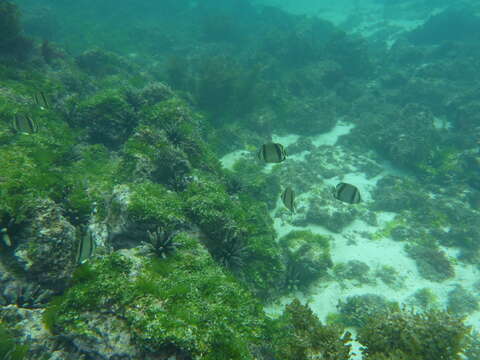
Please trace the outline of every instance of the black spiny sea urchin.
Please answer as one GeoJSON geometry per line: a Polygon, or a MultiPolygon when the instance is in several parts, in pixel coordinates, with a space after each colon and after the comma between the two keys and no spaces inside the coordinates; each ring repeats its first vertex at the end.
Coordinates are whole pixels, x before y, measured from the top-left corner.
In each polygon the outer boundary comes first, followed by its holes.
{"type": "Polygon", "coordinates": [[[175,237],[180,231],[171,231],[161,230],[157,228],[156,230],[151,232],[147,230],[147,234],[148,242],[143,242],[144,252],[155,255],[164,259],[172,252],[176,250],[180,245],[180,244],[174,241],[175,237]]]}

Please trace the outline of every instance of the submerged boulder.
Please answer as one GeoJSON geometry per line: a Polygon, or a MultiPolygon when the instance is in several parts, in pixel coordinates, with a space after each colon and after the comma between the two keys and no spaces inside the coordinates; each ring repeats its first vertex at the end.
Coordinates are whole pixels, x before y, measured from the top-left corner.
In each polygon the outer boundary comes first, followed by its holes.
{"type": "Polygon", "coordinates": [[[30,219],[14,237],[13,240],[16,245],[14,252],[16,265],[25,272],[28,279],[55,290],[60,290],[64,288],[71,277],[76,265],[75,260],[77,245],[76,231],[74,226],[67,221],[63,214],[63,210],[50,199],[41,199],[32,209],[30,219]]]}

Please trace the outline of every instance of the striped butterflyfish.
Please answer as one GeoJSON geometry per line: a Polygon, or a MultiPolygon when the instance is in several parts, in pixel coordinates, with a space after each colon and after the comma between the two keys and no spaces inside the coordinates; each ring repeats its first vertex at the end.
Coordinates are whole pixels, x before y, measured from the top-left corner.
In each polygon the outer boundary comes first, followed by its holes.
{"type": "Polygon", "coordinates": [[[358,188],[353,185],[346,183],[340,182],[333,190],[333,194],[334,198],[346,203],[353,204],[359,203],[361,200],[360,192],[359,192],[358,188]]]}
{"type": "Polygon", "coordinates": [[[25,134],[32,134],[38,132],[38,126],[37,122],[29,115],[27,114],[15,114],[12,120],[12,127],[15,132],[25,134]]]}
{"type": "Polygon", "coordinates": [[[49,108],[49,102],[44,92],[41,91],[37,93],[34,93],[32,97],[35,104],[40,106],[41,109],[45,109],[49,108]]]}
{"type": "Polygon", "coordinates": [[[257,155],[259,159],[264,161],[267,163],[280,163],[286,159],[286,152],[282,144],[275,143],[267,143],[263,144],[259,150],[257,155]]]}
{"type": "Polygon", "coordinates": [[[86,262],[89,258],[93,256],[96,248],[96,244],[94,239],[90,231],[88,231],[80,238],[79,242],[76,255],[76,263],[78,264],[82,264],[86,262]]]}
{"type": "Polygon", "coordinates": [[[291,212],[295,213],[295,194],[294,190],[290,187],[287,187],[284,191],[281,196],[281,199],[286,208],[290,210],[291,212]]]}

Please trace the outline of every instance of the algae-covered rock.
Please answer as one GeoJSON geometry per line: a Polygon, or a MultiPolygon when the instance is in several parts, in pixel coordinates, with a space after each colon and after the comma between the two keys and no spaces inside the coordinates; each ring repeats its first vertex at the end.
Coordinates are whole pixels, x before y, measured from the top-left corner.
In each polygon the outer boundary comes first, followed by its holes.
{"type": "Polygon", "coordinates": [[[77,104],[73,121],[77,126],[80,125],[86,128],[88,136],[90,142],[95,143],[103,144],[109,148],[116,149],[126,141],[136,125],[138,120],[132,106],[126,100],[123,94],[116,90],[106,90],[98,93],[77,104]]]}
{"type": "Polygon", "coordinates": [[[271,329],[272,333],[272,342],[273,352],[276,358],[284,360],[312,360],[319,359],[344,360],[349,358],[351,345],[347,344],[351,341],[351,336],[349,332],[344,332],[343,326],[337,325],[323,325],[319,319],[307,305],[302,305],[298,299],[294,299],[291,303],[287,305],[281,317],[273,322],[271,329]]]}
{"type": "Polygon", "coordinates": [[[431,310],[424,312],[417,312],[407,309],[401,309],[397,307],[384,312],[373,314],[366,321],[365,325],[359,329],[357,338],[360,343],[365,346],[362,350],[363,356],[368,359],[372,356],[382,353],[386,355],[400,351],[407,355],[408,359],[429,360],[433,359],[458,360],[462,359],[462,353],[468,344],[468,337],[472,329],[465,325],[462,319],[442,311],[431,310]]]}
{"type": "Polygon", "coordinates": [[[15,236],[17,245],[14,251],[15,258],[15,262],[30,280],[56,290],[60,290],[64,288],[71,277],[75,267],[75,256],[78,243],[74,226],[69,223],[63,215],[62,209],[51,200],[44,199],[38,201],[36,205],[31,209],[31,215],[29,220],[15,236]]]}
{"type": "Polygon", "coordinates": [[[159,184],[147,182],[131,185],[119,185],[115,187],[111,196],[107,219],[109,244],[115,249],[128,248],[137,246],[143,241],[148,242],[148,231],[173,231],[187,226],[181,203],[177,194],[159,184]]]}
{"type": "Polygon", "coordinates": [[[328,187],[325,186],[319,187],[315,190],[315,196],[309,199],[309,205],[306,217],[306,221],[313,224],[323,226],[329,230],[335,232],[341,232],[343,228],[355,220],[360,212],[359,211],[356,206],[345,204],[333,198],[331,191],[328,187]]]}
{"type": "Polygon", "coordinates": [[[304,288],[327,273],[327,269],[331,268],[333,264],[330,257],[329,246],[330,239],[324,236],[312,233],[311,231],[292,231],[280,239],[279,243],[282,249],[286,264],[285,288],[289,290],[295,290],[299,288],[304,288]]]}
{"type": "Polygon", "coordinates": [[[455,269],[444,251],[440,250],[438,246],[434,244],[422,243],[418,243],[416,244],[408,244],[405,249],[408,255],[414,259],[416,263],[418,271],[423,278],[433,281],[440,282],[455,276],[455,269]]]}
{"type": "Polygon", "coordinates": [[[100,359],[112,359],[113,353],[122,354],[124,359],[139,359],[134,355],[141,353],[145,359],[161,354],[166,358],[173,356],[182,359],[206,359],[211,360],[225,358],[235,360],[254,360],[249,347],[260,343],[265,319],[260,305],[252,295],[219,268],[198,240],[184,234],[176,238],[181,245],[176,253],[166,259],[148,260],[132,250],[112,254],[102,259],[83,265],[76,273],[73,286],[65,294],[53,301],[44,314],[44,324],[60,339],[72,339],[77,351],[85,355],[97,352],[100,359]]]}

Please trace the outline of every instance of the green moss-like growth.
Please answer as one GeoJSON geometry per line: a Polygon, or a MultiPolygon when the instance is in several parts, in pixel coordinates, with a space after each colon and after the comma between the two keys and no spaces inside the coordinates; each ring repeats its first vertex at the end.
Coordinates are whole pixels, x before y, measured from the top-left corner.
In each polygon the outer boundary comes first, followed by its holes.
{"type": "Polygon", "coordinates": [[[403,280],[399,273],[398,272],[394,267],[387,265],[382,265],[382,266],[378,268],[375,272],[375,276],[385,283],[385,284],[394,289],[402,288],[403,286],[403,280]]]}
{"type": "Polygon", "coordinates": [[[455,275],[455,271],[451,263],[444,252],[442,251],[433,243],[422,242],[417,244],[409,245],[409,244],[405,247],[407,254],[415,260],[420,275],[426,279],[433,281],[440,282],[452,277],[455,275]]]}
{"type": "Polygon", "coordinates": [[[370,267],[365,263],[361,261],[357,260],[351,260],[345,263],[339,263],[334,266],[333,271],[335,278],[339,281],[350,280],[354,281],[357,285],[361,286],[362,284],[371,283],[372,281],[369,277],[370,267]]]}
{"type": "Polygon", "coordinates": [[[279,243],[282,249],[286,264],[287,272],[286,271],[285,287],[289,290],[294,290],[298,288],[306,288],[314,281],[327,274],[327,270],[333,266],[330,255],[329,238],[318,234],[314,234],[310,231],[292,231],[280,239],[279,243]]]}
{"type": "Polygon", "coordinates": [[[466,347],[470,328],[464,324],[462,320],[445,312],[430,310],[424,313],[419,313],[409,310],[401,310],[397,307],[385,312],[376,313],[366,319],[365,325],[359,329],[357,338],[360,343],[365,346],[362,351],[365,360],[381,354],[388,356],[400,351],[407,355],[408,359],[423,360],[439,359],[450,360],[458,360],[462,358],[461,354],[466,347]]]}
{"type": "Polygon", "coordinates": [[[397,307],[397,303],[388,301],[383,296],[372,294],[367,294],[363,295],[348,296],[345,302],[339,300],[337,307],[340,311],[342,323],[346,326],[350,326],[361,327],[367,322],[369,317],[375,314],[382,314],[387,312],[391,309],[397,307]]]}
{"type": "Polygon", "coordinates": [[[447,306],[447,310],[452,313],[461,316],[467,315],[480,309],[479,300],[472,294],[460,285],[458,285],[448,293],[447,306]]]}
{"type": "Polygon", "coordinates": [[[156,226],[165,230],[172,230],[187,222],[183,210],[183,205],[179,196],[174,192],[169,190],[162,185],[149,182],[142,182],[144,183],[132,184],[130,188],[131,195],[127,210],[132,218],[138,223],[151,224],[155,224],[156,226]]]}
{"type": "Polygon", "coordinates": [[[219,359],[223,358],[243,360],[253,359],[248,346],[258,343],[263,332],[264,316],[260,304],[255,301],[252,296],[232,279],[224,274],[197,240],[182,233],[175,238],[181,245],[179,250],[166,259],[152,259],[148,266],[135,269],[136,277],[131,276],[132,262],[120,255],[115,253],[90,265],[75,276],[75,285],[45,311],[44,320],[54,332],[59,330],[76,335],[98,336],[88,325],[88,317],[107,306],[122,317],[133,335],[135,345],[147,352],[156,351],[168,352],[173,348],[188,354],[194,359],[219,359]]]}
{"type": "Polygon", "coordinates": [[[99,76],[99,77],[113,74],[118,73],[125,69],[128,69],[128,64],[120,57],[114,53],[98,48],[94,48],[96,49],[89,50],[83,53],[76,58],[76,61],[79,67],[86,72],[92,75],[99,76]]]}
{"type": "Polygon", "coordinates": [[[279,177],[271,174],[266,174],[261,170],[264,168],[257,163],[248,159],[240,159],[234,165],[233,172],[228,172],[228,176],[232,179],[241,184],[240,194],[245,193],[259,201],[267,203],[269,208],[273,209],[276,205],[281,190],[279,177]]]}
{"type": "Polygon", "coordinates": [[[349,358],[350,345],[346,344],[351,340],[348,332],[344,335],[343,328],[337,325],[323,325],[318,318],[307,305],[302,305],[297,298],[291,304],[287,305],[283,314],[279,319],[275,321],[271,329],[273,338],[272,342],[275,355],[275,358],[286,360],[300,360],[321,359],[342,360],[349,358]]]}
{"type": "Polygon", "coordinates": [[[424,288],[417,290],[413,295],[413,305],[418,307],[423,310],[435,309],[439,307],[438,300],[437,296],[435,295],[431,289],[425,288],[424,288]]]}
{"type": "Polygon", "coordinates": [[[275,234],[272,223],[265,205],[250,198],[245,198],[235,201],[228,195],[224,185],[210,178],[204,174],[197,174],[197,181],[190,183],[184,194],[184,208],[192,222],[198,225],[206,236],[204,242],[214,258],[219,259],[226,246],[233,240],[242,240],[242,247],[245,248],[243,266],[241,270],[242,276],[255,292],[262,296],[269,296],[278,289],[284,269],[280,256],[280,249],[274,240],[275,234]],[[231,237],[232,233],[237,234],[231,237]]]}
{"type": "Polygon", "coordinates": [[[3,146],[0,146],[0,158],[2,162],[2,169],[0,177],[0,219],[8,214],[19,222],[24,219],[33,200],[43,197],[50,197],[56,200],[62,200],[65,186],[64,169],[69,163],[69,156],[74,139],[71,131],[53,113],[36,111],[32,109],[32,115],[40,125],[39,133],[29,135],[19,134],[13,136],[9,134],[8,139],[3,146]]]}
{"type": "Polygon", "coordinates": [[[74,125],[86,127],[89,140],[93,143],[98,143],[115,149],[125,142],[135,126],[138,120],[134,111],[130,104],[126,101],[122,93],[116,90],[105,90],[94,95],[79,103],[74,114],[74,125]]]}
{"type": "Polygon", "coordinates": [[[28,350],[28,345],[20,345],[15,339],[5,326],[0,322],[0,359],[11,360],[20,360],[24,359],[27,354],[28,350]]]}

